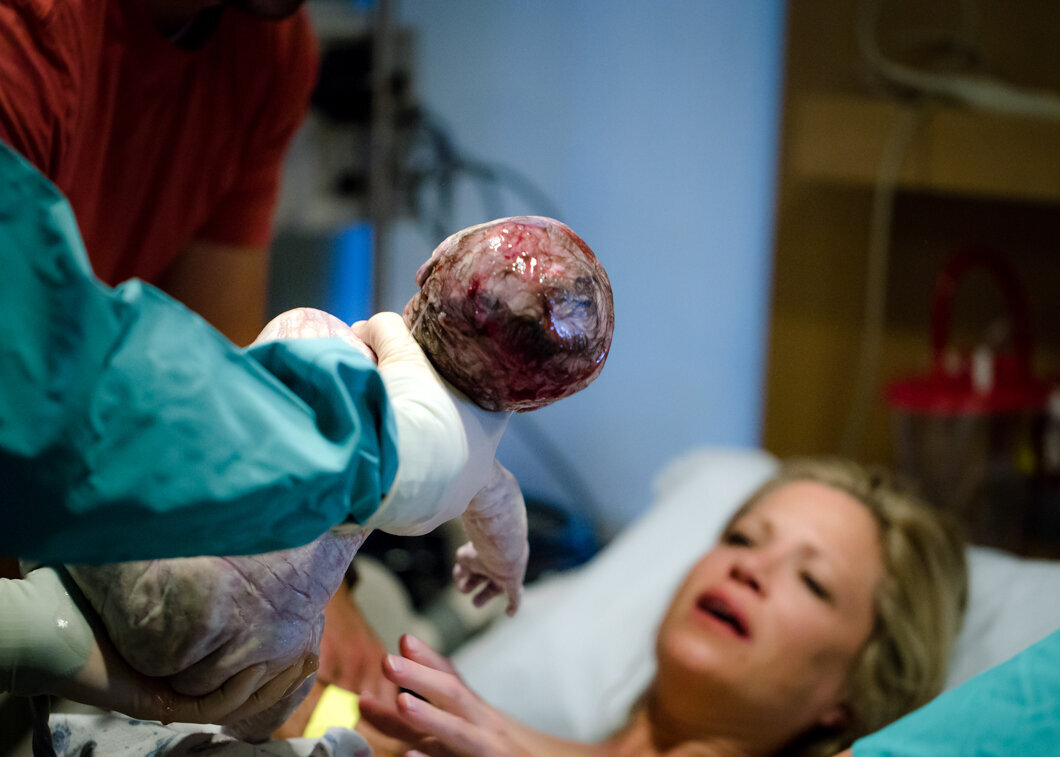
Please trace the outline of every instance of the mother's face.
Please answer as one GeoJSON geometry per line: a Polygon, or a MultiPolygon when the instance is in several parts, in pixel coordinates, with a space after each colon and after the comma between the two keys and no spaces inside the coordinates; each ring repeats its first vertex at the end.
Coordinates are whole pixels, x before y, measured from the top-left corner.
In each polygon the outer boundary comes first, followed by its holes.
{"type": "Polygon", "coordinates": [[[687,708],[725,706],[734,708],[726,717],[747,719],[747,728],[775,728],[779,738],[790,738],[815,725],[839,725],[844,717],[845,680],[853,662],[874,626],[873,592],[883,574],[878,528],[870,512],[852,496],[819,482],[795,481],[771,491],[730,526],[716,547],[703,556],[685,577],[661,625],[657,640],[659,696],[672,689],[674,706],[687,708]]]}

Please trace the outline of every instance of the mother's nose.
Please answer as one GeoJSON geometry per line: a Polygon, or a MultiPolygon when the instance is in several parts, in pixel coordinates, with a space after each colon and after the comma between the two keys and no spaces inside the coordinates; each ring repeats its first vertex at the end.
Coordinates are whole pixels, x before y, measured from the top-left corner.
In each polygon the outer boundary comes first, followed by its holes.
{"type": "Polygon", "coordinates": [[[768,571],[767,561],[763,555],[752,550],[745,550],[736,555],[730,568],[729,575],[731,579],[744,585],[756,593],[764,596],[767,588],[767,583],[766,579],[768,571]]]}

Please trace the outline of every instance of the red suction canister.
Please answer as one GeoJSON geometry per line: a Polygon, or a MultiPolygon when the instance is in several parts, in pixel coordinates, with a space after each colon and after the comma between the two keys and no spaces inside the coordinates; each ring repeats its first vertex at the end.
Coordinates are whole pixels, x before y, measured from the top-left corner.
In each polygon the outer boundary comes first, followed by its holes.
{"type": "Polygon", "coordinates": [[[950,258],[935,283],[932,314],[932,361],[929,373],[899,380],[886,388],[886,399],[891,408],[898,470],[919,483],[925,496],[939,507],[955,514],[965,527],[972,542],[1021,552],[1027,537],[1027,519],[1035,468],[1035,432],[1046,401],[1048,384],[1033,377],[1030,317],[1026,294],[1012,268],[994,251],[976,247],[963,249],[950,258]],[[974,269],[986,272],[1005,298],[1006,339],[992,339],[988,336],[976,347],[964,353],[951,346],[951,314],[954,298],[961,281],[974,269]]]}

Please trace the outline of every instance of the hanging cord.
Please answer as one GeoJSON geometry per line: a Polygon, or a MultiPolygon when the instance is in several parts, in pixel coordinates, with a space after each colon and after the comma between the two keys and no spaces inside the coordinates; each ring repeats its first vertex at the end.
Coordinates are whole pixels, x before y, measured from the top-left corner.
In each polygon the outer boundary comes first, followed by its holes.
{"type": "MultiPolygon", "coordinates": [[[[961,85],[951,88],[951,83],[973,80],[955,73],[934,73],[896,63],[883,55],[877,42],[876,30],[884,0],[860,0],[857,33],[860,52],[870,71],[899,91],[891,93],[904,102],[882,152],[874,185],[866,263],[866,277],[862,333],[851,401],[841,439],[840,453],[857,459],[862,453],[870,415],[878,393],[878,374],[886,321],[886,300],[894,208],[898,179],[910,145],[926,119],[928,103],[933,99],[960,99],[961,85]]],[[[961,0],[959,28],[953,31],[924,32],[919,34],[917,47],[931,51],[946,66],[961,61],[977,66],[981,57],[977,43],[978,17],[974,0],[961,0]]]]}
{"type": "Polygon", "coordinates": [[[877,378],[886,314],[886,298],[894,204],[898,178],[910,144],[923,123],[926,109],[922,102],[902,109],[884,148],[878,169],[874,190],[867,255],[867,266],[862,335],[851,403],[841,441],[842,455],[857,459],[861,454],[869,418],[877,392],[877,378]]]}
{"type": "Polygon", "coordinates": [[[963,0],[959,4],[961,12],[961,28],[955,32],[938,32],[925,35],[920,46],[943,51],[949,67],[956,58],[975,64],[976,68],[970,71],[950,70],[933,70],[900,62],[886,56],[880,49],[876,36],[877,23],[884,4],[883,0],[861,0],[858,9],[857,35],[860,52],[873,73],[883,81],[901,91],[930,96],[983,110],[1056,120],[1060,118],[1060,94],[1054,91],[1020,86],[978,69],[983,55],[975,39],[979,25],[976,5],[973,0],[963,0]]]}
{"type": "Polygon", "coordinates": [[[548,195],[524,174],[508,166],[483,160],[459,148],[445,129],[430,112],[420,106],[406,114],[408,145],[404,162],[397,170],[399,189],[405,207],[419,223],[428,240],[434,242],[444,238],[454,230],[454,195],[460,180],[468,181],[478,193],[481,205],[489,219],[505,216],[504,190],[528,205],[534,214],[562,219],[558,208],[548,195]]]}

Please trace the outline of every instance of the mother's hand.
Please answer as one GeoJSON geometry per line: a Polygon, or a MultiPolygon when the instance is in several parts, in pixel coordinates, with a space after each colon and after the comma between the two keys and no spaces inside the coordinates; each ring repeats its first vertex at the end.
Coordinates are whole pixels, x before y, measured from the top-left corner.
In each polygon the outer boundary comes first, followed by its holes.
{"type": "Polygon", "coordinates": [[[401,656],[388,655],[383,662],[383,674],[399,687],[415,693],[422,699],[404,691],[391,703],[363,694],[359,702],[361,715],[373,728],[408,745],[407,755],[439,757],[530,757],[533,753],[527,748],[535,733],[489,705],[466,686],[449,660],[439,655],[418,639],[405,634],[401,640],[401,656]]]}

